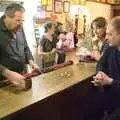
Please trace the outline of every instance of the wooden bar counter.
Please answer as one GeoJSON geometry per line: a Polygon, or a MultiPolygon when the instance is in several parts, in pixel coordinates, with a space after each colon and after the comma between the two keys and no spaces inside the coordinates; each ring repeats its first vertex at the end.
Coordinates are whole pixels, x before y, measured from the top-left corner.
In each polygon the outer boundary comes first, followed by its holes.
{"type": "MultiPolygon", "coordinates": [[[[73,65],[62,68],[58,70],[53,71],[33,78],[32,81],[32,89],[28,91],[24,92],[16,89],[12,86],[10,85],[6,87],[2,88],[0,88],[0,119],[9,120],[36,120],[69,120],[59,111],[63,111],[62,112],[66,109],[70,110],[69,106],[72,102],[71,102],[74,98],[76,94],[77,98],[78,96],[82,96],[82,93],[85,93],[86,89],[85,91],[80,91],[82,87],[80,84],[86,80],[90,77],[95,74],[95,68],[96,64],[94,63],[78,63],[73,65]],[[63,106],[67,105],[65,109],[59,108],[64,105],[63,106]],[[76,86],[80,86],[77,89],[76,86]],[[72,96],[72,99],[68,97],[72,96]]],[[[70,111],[69,112],[68,110],[69,114],[70,116],[70,111]]],[[[73,120],[77,120],[77,117],[76,119],[73,120]]]]}

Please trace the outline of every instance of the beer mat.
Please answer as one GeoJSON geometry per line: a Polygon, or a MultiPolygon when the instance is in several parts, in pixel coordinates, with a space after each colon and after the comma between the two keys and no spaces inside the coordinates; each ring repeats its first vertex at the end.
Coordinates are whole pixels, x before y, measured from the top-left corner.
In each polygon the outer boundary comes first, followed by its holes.
{"type": "MultiPolygon", "coordinates": [[[[34,71],[31,73],[22,73],[23,76],[27,79],[28,77],[28,79],[32,77],[34,77],[43,73],[46,73],[51,71],[56,70],[63,67],[70,65],[74,64],[73,63],[73,62],[74,61],[70,60],[68,61],[67,61],[61,64],[57,64],[55,65],[42,70],[38,70],[40,69],[34,71]]],[[[13,87],[11,86],[16,87],[14,85],[7,80],[2,80],[4,81],[0,81],[0,88],[2,88],[8,86],[13,87]]]]}
{"type": "Polygon", "coordinates": [[[63,67],[70,65],[74,64],[73,63],[73,62],[74,61],[71,60],[67,61],[63,63],[54,65],[55,66],[48,67],[44,69],[40,70],[41,69],[38,69],[30,73],[26,73],[22,74],[25,78],[29,78],[37,76],[43,73],[46,73],[51,71],[56,70],[63,67]]]}
{"type": "Polygon", "coordinates": [[[26,73],[22,74],[25,78],[31,78],[31,76],[34,77],[43,73],[39,72],[39,69],[38,71],[36,70],[30,73],[26,73]]]}

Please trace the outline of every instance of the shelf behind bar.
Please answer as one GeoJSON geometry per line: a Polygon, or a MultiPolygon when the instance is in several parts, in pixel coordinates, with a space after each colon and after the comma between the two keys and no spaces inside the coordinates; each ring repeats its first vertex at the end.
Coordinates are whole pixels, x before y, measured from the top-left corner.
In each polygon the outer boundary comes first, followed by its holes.
{"type": "Polygon", "coordinates": [[[97,1],[85,0],[88,2],[92,2],[104,4],[109,5],[116,6],[120,6],[120,3],[113,3],[101,2],[97,1]]]}

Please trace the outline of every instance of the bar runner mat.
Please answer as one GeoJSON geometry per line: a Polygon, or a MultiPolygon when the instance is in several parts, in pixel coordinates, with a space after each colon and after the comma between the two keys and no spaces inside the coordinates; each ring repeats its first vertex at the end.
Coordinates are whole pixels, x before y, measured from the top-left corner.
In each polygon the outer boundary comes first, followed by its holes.
{"type": "MultiPolygon", "coordinates": [[[[59,64],[57,64],[56,65],[40,70],[36,70],[30,73],[26,73],[22,74],[26,79],[30,79],[31,78],[39,75],[43,73],[45,73],[59,69],[73,64],[73,62],[74,61],[70,60],[63,63],[59,64]]],[[[0,81],[0,88],[8,86],[12,85],[11,84],[8,80],[2,80],[4,81],[0,81]]]]}

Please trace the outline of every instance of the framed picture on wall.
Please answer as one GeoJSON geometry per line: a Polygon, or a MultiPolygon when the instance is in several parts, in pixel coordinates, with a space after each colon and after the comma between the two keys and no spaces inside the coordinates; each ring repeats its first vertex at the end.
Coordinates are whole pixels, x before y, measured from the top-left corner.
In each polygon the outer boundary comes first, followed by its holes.
{"type": "Polygon", "coordinates": [[[70,11],[70,1],[64,1],[63,4],[63,10],[65,13],[69,13],[70,11]]]}
{"type": "Polygon", "coordinates": [[[63,1],[57,0],[54,2],[54,12],[57,13],[62,13],[62,2],[63,1]]]}
{"type": "Polygon", "coordinates": [[[49,0],[47,1],[46,10],[48,12],[53,12],[53,8],[54,6],[53,7],[53,3],[54,5],[53,0],[49,0]]]}

